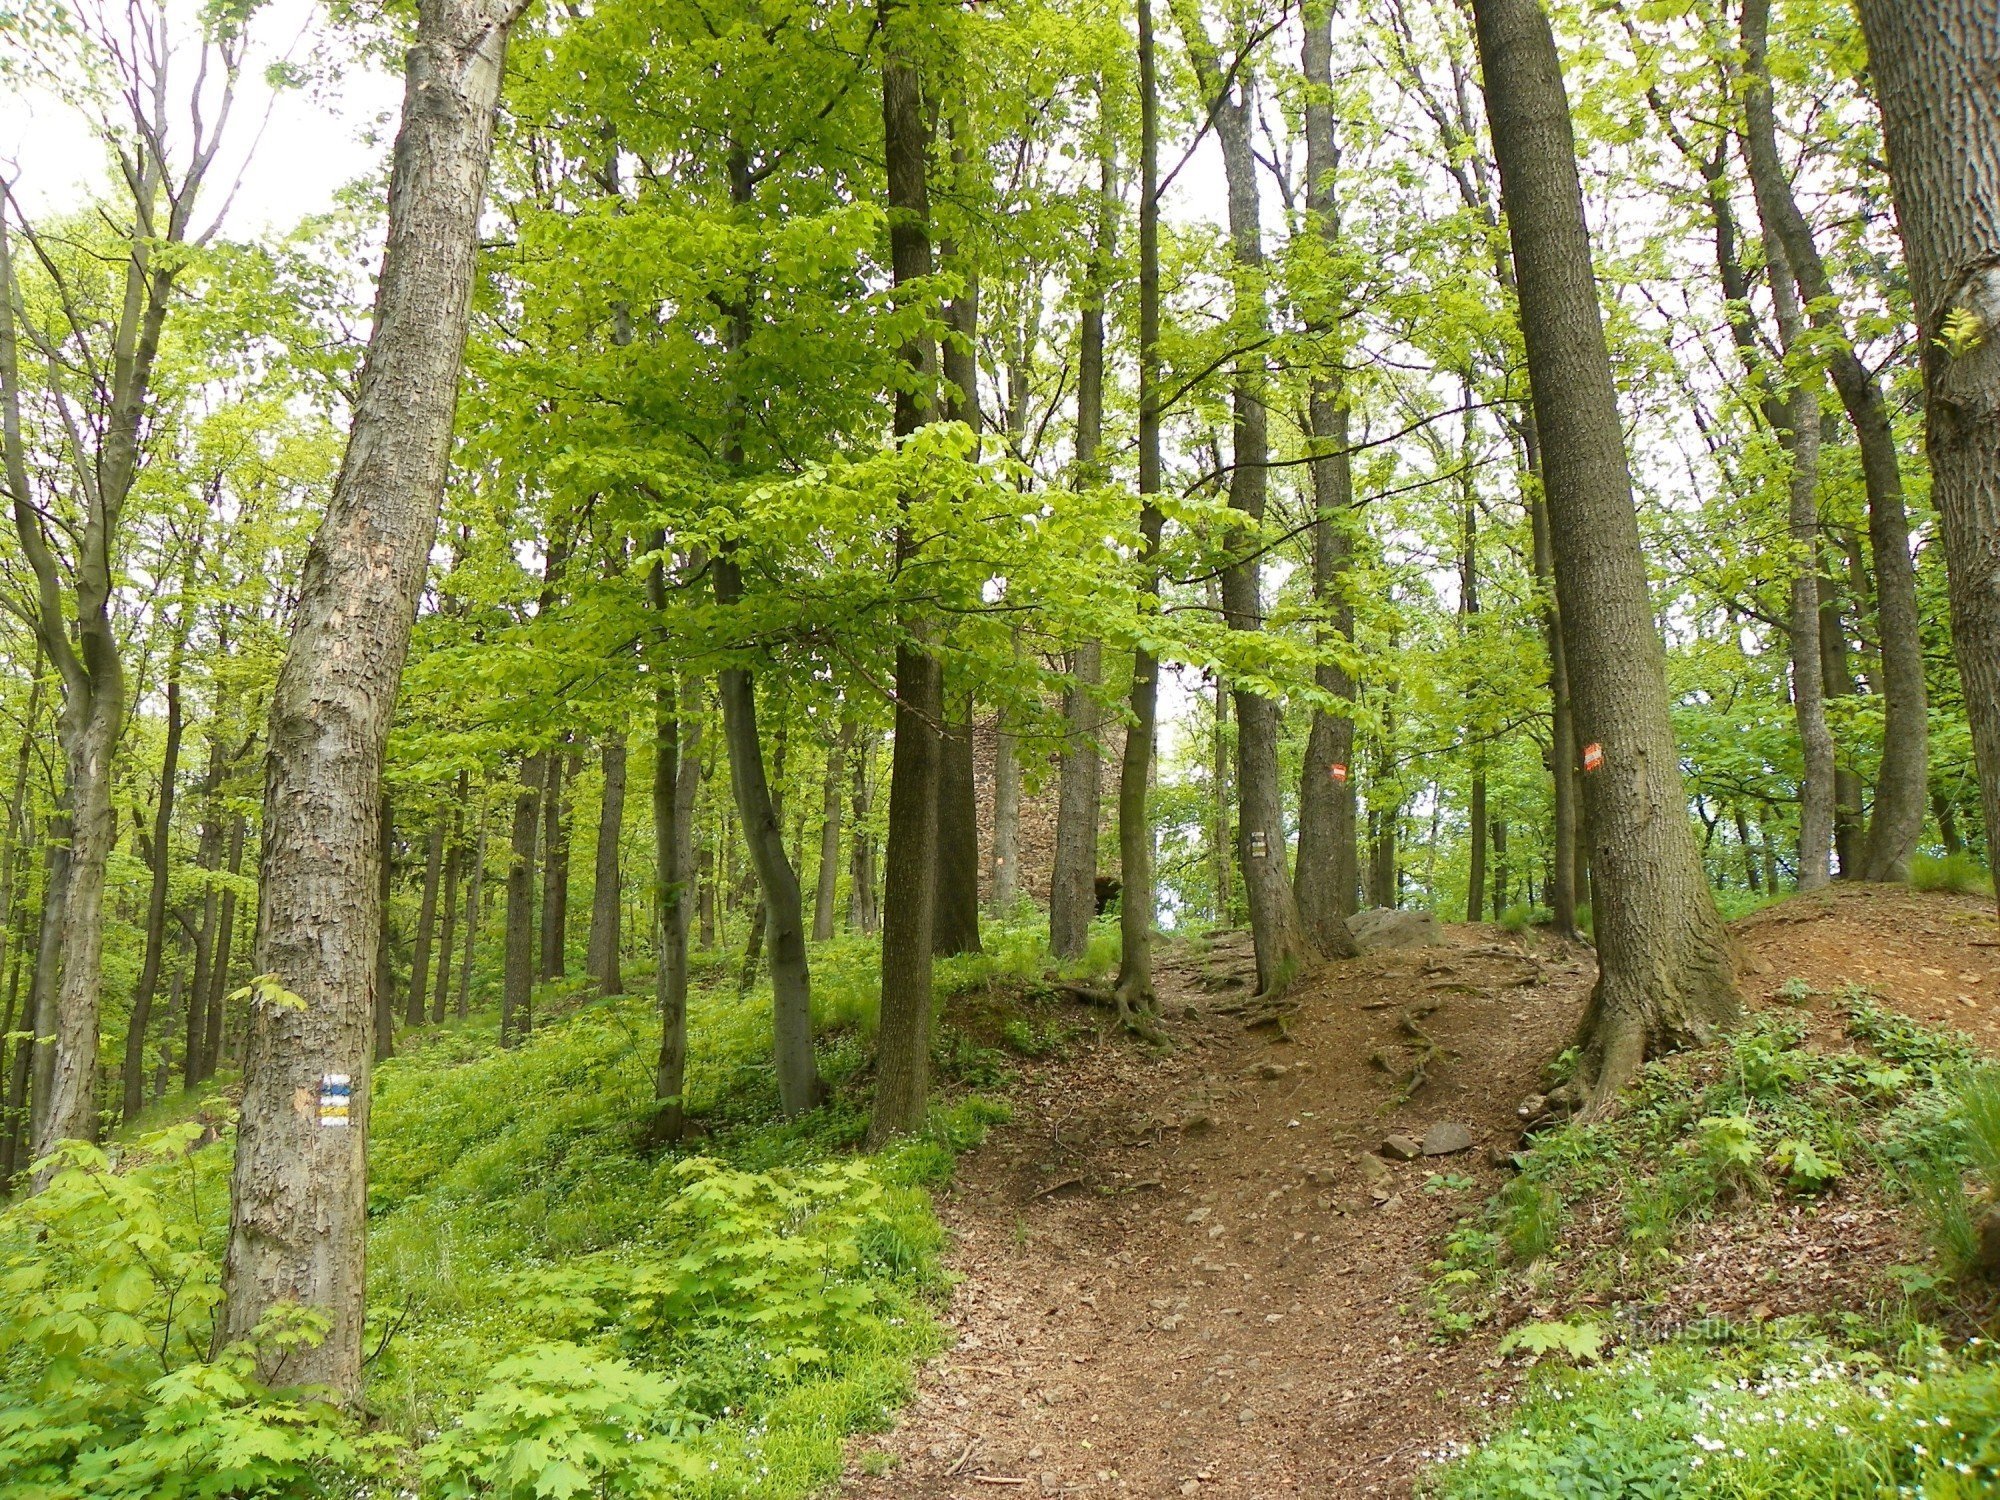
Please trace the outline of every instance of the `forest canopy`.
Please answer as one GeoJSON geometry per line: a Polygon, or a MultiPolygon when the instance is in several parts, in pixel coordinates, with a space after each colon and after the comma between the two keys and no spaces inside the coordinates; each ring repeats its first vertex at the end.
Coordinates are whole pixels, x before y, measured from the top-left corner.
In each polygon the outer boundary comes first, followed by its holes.
{"type": "MultiPolygon", "coordinates": [[[[1990,899],[2000,775],[2000,22],[1971,0],[1385,0],[816,0],[436,0],[379,8],[273,0],[37,0],[0,11],[0,490],[0,1277],[0,1494],[802,1494],[839,1472],[841,1435],[888,1418],[936,1340],[945,1243],[929,1195],[1010,1104],[968,1029],[972,992],[1083,1008],[1105,1045],[1173,1056],[1189,947],[1243,932],[1248,1025],[1358,1001],[1357,955],[1433,921],[1574,961],[1589,984],[1521,1118],[1533,1139],[1626,1141],[1679,1056],[1767,1035],[1728,924],[1791,895],[1905,886],[1990,899]]],[[[1406,1105],[1454,1054],[1405,1009],[1397,1087],[1406,1105]]],[[[1033,1011],[995,1033],[1022,1059],[1058,1050],[1033,1011]]],[[[1956,1100],[1971,1057],[1911,1078],[1956,1100]]]]}

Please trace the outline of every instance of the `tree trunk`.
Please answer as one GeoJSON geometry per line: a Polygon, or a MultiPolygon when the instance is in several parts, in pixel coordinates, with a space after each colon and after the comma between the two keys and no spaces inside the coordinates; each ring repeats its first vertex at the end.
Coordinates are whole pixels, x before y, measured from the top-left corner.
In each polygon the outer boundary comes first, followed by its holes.
{"type": "MultiPolygon", "coordinates": [[[[1102,643],[1089,639],[1071,650],[1063,701],[1064,737],[1058,776],[1058,804],[1050,890],[1050,947],[1055,958],[1074,961],[1085,954],[1095,913],[1095,889],[1102,790],[1102,762],[1098,740],[1100,716],[1094,694],[1102,679],[1102,643]]],[[[1115,242],[1117,191],[1116,140],[1103,120],[1100,88],[1099,171],[1095,243],[1080,312],[1074,445],[1076,484],[1081,487],[1104,483],[1109,476],[1101,458],[1106,344],[1106,307],[1115,242]]]]}
{"type": "Polygon", "coordinates": [[[466,928],[455,1002],[455,1015],[464,1020],[469,1013],[469,995],[482,915],[482,901],[485,877],[488,829],[487,794],[490,784],[484,785],[477,811],[478,827],[472,851],[470,877],[467,883],[466,928]]]}
{"type": "Polygon", "coordinates": [[[828,747],[823,785],[819,851],[812,935],[814,942],[827,942],[834,936],[841,842],[841,828],[844,790],[843,783],[856,732],[855,722],[851,714],[843,717],[836,742],[828,747]]]}
{"type": "Polygon", "coordinates": [[[405,1006],[405,1023],[416,1028],[424,1023],[426,996],[430,974],[430,959],[445,852],[445,827],[441,820],[434,818],[426,839],[425,866],[418,921],[405,1006]]]}
{"type": "Polygon", "coordinates": [[[59,812],[49,823],[45,862],[45,892],[28,1008],[33,1024],[29,1134],[30,1152],[28,1166],[36,1159],[35,1144],[46,1136],[46,1117],[55,1062],[54,1040],[57,1032],[58,975],[69,890],[68,869],[70,857],[69,829],[65,816],[59,812]]]}
{"type": "Polygon", "coordinates": [[[1491,908],[1494,919],[1499,922],[1507,911],[1510,893],[1510,873],[1507,848],[1508,824],[1504,818],[1495,818],[1491,825],[1491,844],[1494,866],[1491,908]]]}
{"type": "Polygon", "coordinates": [[[143,1109],[145,1094],[145,1039],[162,964],[166,935],[166,914],[170,865],[170,837],[183,724],[180,684],[180,642],[176,642],[165,691],[166,721],[160,786],[152,838],[152,867],[146,914],[146,944],[126,1035],[124,1051],[122,1118],[129,1122],[143,1109]]]}
{"type": "Polygon", "coordinates": [[[1087,950],[1094,911],[1101,796],[1101,758],[1097,739],[1098,713],[1093,693],[1101,681],[1101,644],[1086,640],[1071,652],[1071,668],[1064,692],[1064,738],[1058,777],[1058,802],[1050,896],[1050,947],[1055,958],[1072,961],[1081,958],[1087,950]]]}
{"type": "MultiPolygon", "coordinates": [[[[381,916],[381,935],[377,945],[377,961],[374,987],[372,1062],[381,1062],[393,1057],[395,998],[391,981],[393,938],[391,896],[394,883],[394,848],[391,798],[385,792],[380,801],[379,817],[380,823],[379,843],[382,853],[378,865],[377,901],[381,916]]],[[[212,1025],[220,1022],[220,1002],[210,1007],[212,1025]]]]}
{"type": "Polygon", "coordinates": [[[538,918],[535,901],[535,881],[544,783],[554,756],[538,753],[524,757],[515,802],[506,889],[505,944],[500,1036],[503,1045],[513,1045],[532,1031],[532,994],[537,975],[535,957],[538,918]]]}
{"type": "Polygon", "coordinates": [[[1920,337],[1926,393],[1926,445],[1946,562],[1953,637],[1981,788],[1989,858],[2000,865],[2000,601],[2000,340],[1993,333],[2000,325],[2000,17],[1975,0],[1860,0],[1859,9],[1870,50],[1920,337]]]}
{"type": "Polygon", "coordinates": [[[938,957],[981,952],[978,891],[980,858],[972,735],[973,699],[969,690],[961,697],[947,693],[948,713],[941,735],[933,951],[938,957]]]}
{"type": "MultiPolygon", "coordinates": [[[[662,1031],[654,1078],[655,1115],[650,1132],[659,1144],[677,1143],[685,1129],[685,1080],[687,1057],[688,929],[693,797],[699,770],[698,746],[694,737],[698,720],[682,721],[684,696],[673,669],[656,660],[646,663],[653,682],[655,755],[651,792],[656,872],[655,920],[658,949],[655,990],[662,1031]]],[[[663,616],[667,601],[664,560],[656,560],[647,580],[649,606],[663,616]]],[[[651,543],[656,554],[665,554],[665,536],[655,533],[651,543]]]]}
{"type": "MultiPolygon", "coordinates": [[[[1461,644],[1471,636],[1480,605],[1478,590],[1477,509],[1472,470],[1472,428],[1470,383],[1468,379],[1464,395],[1466,440],[1460,463],[1465,472],[1461,478],[1459,627],[1461,644]]],[[[1473,745],[1468,807],[1469,857],[1466,922],[1475,924],[1482,920],[1485,891],[1488,824],[1485,749],[1483,738],[1473,745]]],[[[1472,712],[1473,702],[1467,704],[1471,734],[1480,737],[1479,716],[1472,712]]],[[[1467,698],[1474,701],[1481,695],[1476,683],[1467,698]]]]}
{"type": "MultiPolygon", "coordinates": [[[[1210,754],[1210,795],[1208,853],[1214,897],[1214,919],[1218,925],[1229,926],[1235,917],[1232,884],[1233,777],[1228,727],[1230,698],[1224,677],[1218,672],[1214,675],[1210,754]]],[[[1211,607],[1220,612],[1218,584],[1212,583],[1211,607]]]]}
{"type": "Polygon", "coordinates": [[[992,869],[992,908],[1003,917],[1013,912],[1020,899],[1019,870],[1019,845],[1021,802],[1021,770],[1018,758],[1016,735],[1008,728],[1004,708],[996,720],[993,806],[992,869]]]}
{"type": "MultiPolygon", "coordinates": [[[[1316,613],[1315,642],[1323,656],[1315,666],[1315,686],[1347,706],[1347,712],[1313,710],[1300,780],[1296,899],[1310,941],[1328,957],[1351,956],[1356,950],[1344,919],[1355,911],[1359,868],[1353,776],[1355,680],[1331,653],[1353,642],[1354,618],[1346,584],[1352,555],[1353,493],[1349,403],[1346,396],[1338,309],[1311,315],[1308,330],[1331,344],[1312,377],[1306,405],[1315,521],[1312,526],[1312,599],[1316,613]]],[[[1329,256],[1339,257],[1342,247],[1336,187],[1340,161],[1332,103],[1330,2],[1308,6],[1303,19],[1302,72],[1308,91],[1305,101],[1306,203],[1311,223],[1329,256]]]]}
{"type": "Polygon", "coordinates": [[[1543,445],[1546,499],[1568,667],[1580,738],[1598,749],[1583,780],[1591,830],[1599,977],[1582,1029],[1577,1091],[1593,1113],[1607,1110],[1650,1050],[1707,1037],[1741,1013],[1724,934],[1688,823],[1670,714],[1663,649],[1654,623],[1609,355],[1603,334],[1567,100],[1554,38],[1537,0],[1474,0],[1491,127],[1509,221],[1534,410],[1543,445]]]}
{"type": "Polygon", "coordinates": [[[462,770],[458,780],[447,840],[436,975],[430,1002],[430,1019],[433,1025],[443,1024],[447,1015],[455,945],[459,886],[465,853],[462,842],[462,818],[467,795],[468,777],[462,770]]]}
{"type": "Polygon", "coordinates": [[[1747,88],[1744,97],[1747,157],[1760,212],[1772,229],[1814,327],[1826,336],[1828,369],[1857,437],[1868,503],[1870,548],[1873,555],[1884,712],[1883,750],[1863,861],[1865,879],[1903,881],[1923,827],[1927,795],[1927,708],[1915,577],[1897,445],[1880,382],[1861,362],[1849,342],[1813,232],[1798,207],[1778,149],[1774,106],[1765,52],[1770,0],[1746,0],[1741,20],[1747,88]]]}
{"type": "Polygon", "coordinates": [[[880,920],[877,886],[875,835],[869,824],[873,787],[870,777],[870,763],[873,756],[873,742],[865,742],[854,757],[851,802],[851,819],[848,924],[851,930],[871,935],[879,930],[880,920]]]}
{"type": "MultiPolygon", "coordinates": [[[[1121,956],[1115,991],[1121,1022],[1148,1030],[1158,1005],[1152,978],[1152,938],[1156,909],[1152,827],[1148,807],[1157,726],[1158,658],[1140,646],[1134,650],[1129,704],[1131,716],[1121,757],[1117,809],[1121,870],[1120,922],[1121,956]]],[[[1139,0],[1136,6],[1141,145],[1138,277],[1138,483],[1143,566],[1147,571],[1147,593],[1158,595],[1156,561],[1165,519],[1156,500],[1162,481],[1160,356],[1161,293],[1158,243],[1161,189],[1159,167],[1159,88],[1151,0],[1139,0]]]]}
{"type": "Polygon", "coordinates": [[[201,786],[202,819],[195,862],[201,877],[200,917],[194,932],[193,972],[185,1017],[182,1065],[184,1086],[190,1089],[205,1078],[204,1064],[211,971],[221,895],[215,876],[223,863],[223,831],[219,795],[225,768],[223,749],[211,730],[206,767],[201,786]]]}
{"type": "MultiPolygon", "coordinates": [[[[1237,723],[1237,856],[1249,909],[1260,994],[1282,994],[1305,965],[1315,957],[1292,887],[1278,761],[1281,729],[1277,702],[1240,686],[1233,692],[1237,723]]],[[[1269,332],[1250,74],[1241,65],[1225,77],[1197,7],[1187,4],[1180,14],[1187,50],[1209,104],[1223,158],[1234,275],[1231,336],[1247,349],[1261,345],[1269,332]]],[[[1231,383],[1232,427],[1229,504],[1244,520],[1229,540],[1235,555],[1223,568],[1221,580],[1225,623],[1234,631],[1262,631],[1261,529],[1268,498],[1268,372],[1262,352],[1239,354],[1231,383]]]]}
{"type": "Polygon", "coordinates": [[[259,1373],[268,1383],[323,1385],[350,1401],[360,1391],[369,1056],[367,1037],[382,924],[375,878],[384,855],[375,811],[387,731],[427,566],[447,467],[505,41],[520,0],[423,0],[389,187],[388,230],[369,345],[359,382],[347,457],[305,564],[285,663],[273,696],[262,841],[256,972],[273,975],[306,1006],[254,1005],[232,1189],[224,1338],[243,1339],[279,1301],[322,1311],[331,1321],[323,1343],[263,1353],[259,1373]],[[351,1089],[351,1114],[337,1114],[340,1088],[351,1089]]]}
{"type": "Polygon", "coordinates": [[[220,897],[208,980],[209,988],[205,1010],[200,1077],[205,1080],[212,1077],[221,1059],[227,999],[229,995],[237,895],[235,884],[241,874],[247,822],[241,813],[232,816],[224,869],[230,880],[225,885],[220,897]]]}
{"type": "MultiPolygon", "coordinates": [[[[811,1034],[810,973],[799,878],[785,848],[781,795],[784,773],[784,729],[781,721],[771,776],[767,777],[760,738],[754,677],[746,667],[727,667],[717,675],[724,739],[735,803],[761,898],[745,953],[745,975],[753,975],[760,946],[768,953],[773,987],[774,1050],[782,1109],[790,1117],[815,1107],[821,1094],[811,1034]]],[[[711,563],[716,601],[726,611],[742,598],[741,580],[734,559],[720,554],[711,563]]]]}
{"type": "Polygon", "coordinates": [[[1581,876],[1584,843],[1580,831],[1576,771],[1578,748],[1575,738],[1567,668],[1554,581],[1554,564],[1545,503],[1542,492],[1539,436],[1529,412],[1515,424],[1522,451],[1533,560],[1544,640],[1549,662],[1550,744],[1547,761],[1552,787],[1553,818],[1551,860],[1547,895],[1555,932],[1566,940],[1577,941],[1579,896],[1587,897],[1587,876],[1581,876]]]}
{"type": "Polygon", "coordinates": [[[623,733],[607,738],[601,749],[603,788],[595,852],[592,912],[586,963],[601,995],[616,995],[624,992],[620,961],[620,920],[622,909],[620,854],[627,776],[627,749],[623,733]]]}
{"type": "MultiPolygon", "coordinates": [[[[883,899],[882,977],[875,1099],[868,1133],[872,1145],[921,1128],[927,1114],[933,971],[934,884],[937,844],[942,683],[938,661],[929,653],[926,622],[907,614],[896,652],[894,738],[890,782],[886,881],[883,899]]],[[[926,159],[929,145],[923,82],[916,63],[907,0],[878,0],[888,223],[893,283],[899,292],[929,280],[933,267],[926,159]]],[[[938,371],[936,347],[927,334],[919,333],[904,344],[900,356],[909,373],[895,388],[893,433],[900,442],[926,421],[938,371]]],[[[906,525],[898,527],[895,556],[899,567],[913,557],[919,543],[906,525]]]]}
{"type": "Polygon", "coordinates": [[[566,797],[572,753],[560,747],[547,756],[542,810],[543,824],[541,849],[543,864],[540,926],[539,977],[546,980],[564,977],[566,971],[567,901],[569,866],[569,822],[566,797]]]}

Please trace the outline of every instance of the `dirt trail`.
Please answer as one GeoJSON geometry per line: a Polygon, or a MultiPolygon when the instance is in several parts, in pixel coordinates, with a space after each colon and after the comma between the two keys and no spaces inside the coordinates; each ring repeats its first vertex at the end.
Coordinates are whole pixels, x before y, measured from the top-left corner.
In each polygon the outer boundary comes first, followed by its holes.
{"type": "MultiPolygon", "coordinates": [[[[856,1443],[894,1458],[887,1475],[849,1477],[843,1495],[900,1500],[1059,1494],[1231,1497],[1401,1495],[1437,1450],[1479,1427],[1481,1409],[1512,1383],[1485,1334],[1439,1348],[1419,1304],[1440,1236],[1504,1180],[1490,1153],[1515,1143],[1515,1110],[1571,1033],[1595,971],[1587,951],[1478,928],[1445,928],[1446,946],[1386,952],[1329,967],[1297,989],[1285,1029],[1245,1024],[1253,967],[1246,934],[1166,948],[1158,975],[1173,1049],[1158,1057],[1115,1035],[1087,1038],[1034,1070],[1013,1093],[1016,1119],[969,1159],[941,1210],[954,1236],[953,1348],[931,1364],[898,1430],[856,1443]],[[1392,1131],[1419,1136],[1439,1122],[1465,1125],[1475,1144],[1456,1154],[1390,1166],[1369,1155],[1392,1131]],[[1402,1075],[1432,1046],[1425,1083],[1401,1103],[1402,1075]]],[[[1987,903],[1874,888],[1846,889],[1777,906],[1740,924],[1746,998],[1757,1004],[1796,974],[1825,996],[1859,982],[1923,1018],[1966,1027],[2000,1052],[2000,934],[1987,903]]]]}
{"type": "Polygon", "coordinates": [[[900,1500],[1072,1492],[1253,1497],[1398,1493],[1496,1372],[1481,1367],[1481,1349],[1431,1347],[1417,1299],[1436,1237],[1501,1180],[1488,1152],[1514,1142],[1516,1108],[1571,1028],[1591,981],[1585,953],[1472,928],[1446,930],[1447,946],[1382,953],[1329,968],[1297,989],[1285,1029],[1245,1024],[1253,971],[1247,935],[1166,949],[1157,975],[1173,1049],[1157,1057],[1116,1036],[1082,1041],[1015,1090],[1016,1120],[969,1160],[941,1211],[955,1238],[954,1348],[932,1364],[900,1429],[861,1445],[896,1457],[889,1475],[852,1478],[843,1493],[900,1500]],[[1361,1159],[1393,1131],[1422,1133],[1441,1121],[1467,1127],[1472,1149],[1368,1172],[1361,1159]],[[1406,1014],[1437,1049],[1414,1100],[1397,1104],[1401,1079],[1425,1047],[1401,1025],[1406,1014]]]}

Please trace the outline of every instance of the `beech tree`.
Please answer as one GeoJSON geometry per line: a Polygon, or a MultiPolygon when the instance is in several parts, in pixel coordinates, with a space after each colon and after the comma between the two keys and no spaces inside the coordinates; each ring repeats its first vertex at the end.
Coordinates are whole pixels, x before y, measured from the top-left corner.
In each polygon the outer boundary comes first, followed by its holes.
{"type": "Polygon", "coordinates": [[[1612,371],[1594,281],[1572,126],[1558,52],[1539,0],[1475,0],[1476,32],[1515,270],[1535,417],[1543,445],[1543,468],[1558,598],[1583,758],[1584,803],[1589,820],[1600,974],[1582,1028],[1575,1100],[1593,1114],[1606,1112],[1648,1053],[1707,1038],[1740,1011],[1727,944],[1688,824],[1667,694],[1664,654],[1649,598],[1612,371]]]}
{"type": "Polygon", "coordinates": [[[1926,398],[1926,443],[1948,572],[1953,639],[1976,756],[1988,837],[2000,826],[2000,345],[1987,332],[2000,325],[2000,117],[2000,19],[1968,0],[1858,0],[1889,148],[1889,162],[1920,337],[1926,398]]]}
{"type": "Polygon", "coordinates": [[[263,1343],[258,1363],[267,1380],[326,1386],[347,1400],[358,1394],[362,1360],[370,1023],[378,990],[381,760],[444,488],[471,300],[474,262],[508,33],[522,10],[518,0],[425,0],[407,65],[405,99],[389,191],[388,233],[345,463],[306,561],[289,647],[273,703],[265,788],[255,993],[231,1191],[230,1234],[224,1276],[226,1338],[253,1339],[273,1309],[293,1304],[324,1319],[324,1337],[309,1345],[263,1343]]]}

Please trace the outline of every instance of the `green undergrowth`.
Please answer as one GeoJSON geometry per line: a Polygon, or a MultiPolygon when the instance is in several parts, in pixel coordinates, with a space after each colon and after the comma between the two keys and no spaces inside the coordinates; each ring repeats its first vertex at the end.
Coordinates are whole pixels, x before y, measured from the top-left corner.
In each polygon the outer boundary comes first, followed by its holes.
{"type": "MultiPolygon", "coordinates": [[[[1913,1023],[1856,988],[1843,993],[1834,1027],[1811,1025],[1803,983],[1780,987],[1792,1005],[1759,1013],[1726,1042],[1647,1065],[1615,1118],[1546,1131],[1519,1156],[1519,1174],[1449,1235],[1430,1280],[1429,1311],[1440,1340],[1514,1323],[1499,1352],[1537,1365],[1510,1420],[1436,1471],[1429,1489],[1445,1499],[1918,1496],[1936,1500],[1995,1493],[2000,1484],[2000,1369],[1977,1329],[1991,1310],[1990,1288],[1977,1275],[1974,1221],[2000,1190],[2000,1075],[1963,1036],[1913,1023]],[[1785,1318],[1729,1319],[1667,1298],[1703,1223],[1725,1216],[1764,1216],[1778,1222],[1882,1204],[1926,1230],[1920,1263],[1884,1267],[1861,1301],[1785,1318]]],[[[1780,1274],[1796,1251],[1777,1244],[1771,1261],[1780,1274]]]]}
{"type": "MultiPolygon", "coordinates": [[[[845,1435],[882,1426],[907,1397],[914,1364],[942,1344],[934,1309],[947,1285],[930,1191],[1006,1109],[988,1096],[1017,1057],[1065,1046],[1069,1022],[1037,980],[1045,955],[1027,927],[990,930],[987,954],[939,964],[938,1103],[927,1133],[879,1154],[863,1154],[875,960],[872,945],[846,941],[814,951],[828,1104],[799,1121],[780,1119],[768,1053],[769,995],[709,984],[691,1005],[690,1139],[663,1153],[646,1146],[658,1029],[645,999],[541,995],[545,1024],[523,1046],[503,1051],[480,1020],[412,1038],[376,1075],[371,1132],[367,1416],[359,1421],[296,1393],[260,1390],[250,1347],[213,1351],[227,1210],[230,1130],[211,1145],[194,1119],[104,1152],[72,1148],[50,1190],[0,1214],[0,1500],[103,1496],[687,1497],[805,1496],[837,1475],[845,1435]]],[[[312,1339],[321,1327],[297,1313],[258,1330],[262,1342],[312,1339]]]]}

